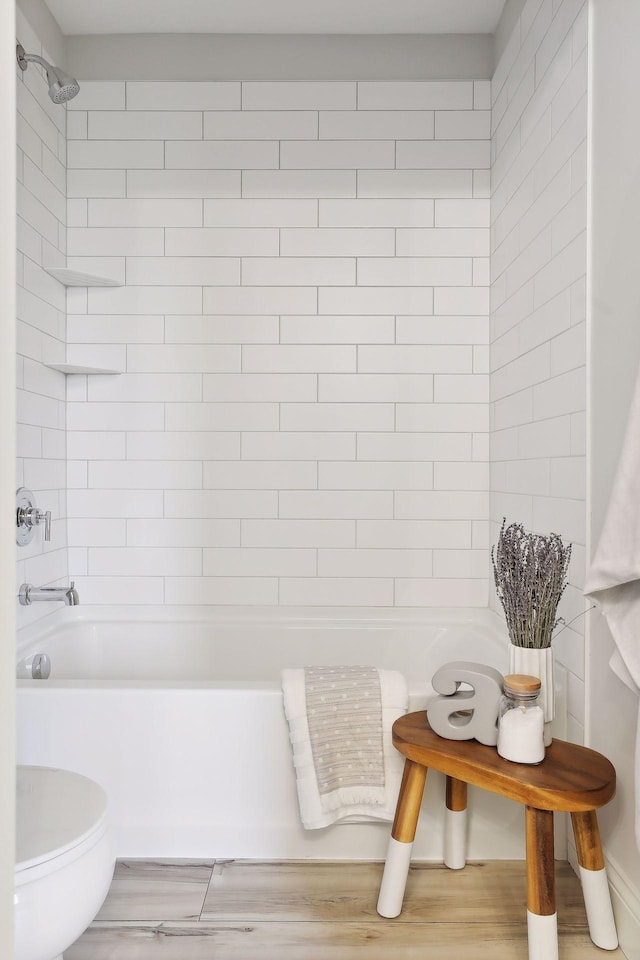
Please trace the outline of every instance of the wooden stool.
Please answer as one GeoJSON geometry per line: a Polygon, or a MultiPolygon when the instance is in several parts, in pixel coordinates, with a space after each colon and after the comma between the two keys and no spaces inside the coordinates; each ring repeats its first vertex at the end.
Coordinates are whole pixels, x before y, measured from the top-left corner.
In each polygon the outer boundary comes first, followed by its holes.
{"type": "Polygon", "coordinates": [[[401,717],[393,726],[393,744],[406,758],[377,908],[379,915],[390,919],[400,914],[428,767],[438,770],[447,776],[445,843],[445,864],[454,870],[465,866],[466,802],[467,783],[477,786],[525,804],[526,816],[527,908],[529,960],[558,960],[554,865],[553,811],[563,811],[571,814],[590,935],[596,946],[611,950],[617,948],[617,938],[595,810],[608,802],[615,794],[615,771],[608,759],[591,749],[554,739],[540,765],[517,764],[503,759],[493,747],[485,746],[474,740],[455,741],[442,738],[430,729],[424,710],[401,717]]]}

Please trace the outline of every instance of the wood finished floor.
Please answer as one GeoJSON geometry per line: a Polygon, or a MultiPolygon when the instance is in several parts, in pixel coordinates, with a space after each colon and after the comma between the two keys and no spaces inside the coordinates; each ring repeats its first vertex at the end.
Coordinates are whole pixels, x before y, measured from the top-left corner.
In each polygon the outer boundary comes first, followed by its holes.
{"type": "MultiPolygon", "coordinates": [[[[525,864],[519,861],[494,861],[471,863],[462,871],[451,871],[437,864],[416,864],[411,867],[402,915],[394,921],[380,919],[375,908],[383,864],[316,861],[155,861],[131,860],[118,862],[109,895],[95,922],[65,954],[65,960],[327,960],[404,960],[527,960],[525,864]]],[[[579,881],[567,863],[556,863],[556,882],[560,960],[625,959],[620,950],[605,953],[590,943],[579,881]]]]}

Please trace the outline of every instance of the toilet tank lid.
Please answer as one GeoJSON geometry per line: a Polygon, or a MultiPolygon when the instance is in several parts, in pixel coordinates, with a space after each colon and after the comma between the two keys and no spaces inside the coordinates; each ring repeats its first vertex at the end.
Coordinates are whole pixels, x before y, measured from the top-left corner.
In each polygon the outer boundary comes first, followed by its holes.
{"type": "Polygon", "coordinates": [[[79,844],[101,824],[106,814],[107,798],[103,789],[90,779],[72,771],[36,766],[17,766],[16,775],[16,870],[26,869],[58,856],[79,844]]]}

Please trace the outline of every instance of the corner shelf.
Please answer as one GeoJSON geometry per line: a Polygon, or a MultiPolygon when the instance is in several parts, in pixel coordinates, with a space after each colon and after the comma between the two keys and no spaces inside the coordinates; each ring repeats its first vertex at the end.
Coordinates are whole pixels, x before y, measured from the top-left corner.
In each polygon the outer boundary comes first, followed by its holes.
{"type": "Polygon", "coordinates": [[[115,369],[69,363],[45,363],[44,366],[63,373],[66,375],[72,375],[76,374],[83,375],[120,375],[125,371],[115,369]]]}
{"type": "Polygon", "coordinates": [[[97,275],[83,272],[66,267],[44,266],[43,270],[68,287],[124,286],[122,282],[116,278],[97,275]]]}
{"type": "MultiPolygon", "coordinates": [[[[125,285],[116,278],[84,272],[67,267],[55,266],[46,266],[42,268],[50,275],[67,287],[114,287],[125,285]]],[[[66,375],[121,375],[124,370],[83,363],[61,362],[43,363],[48,368],[61,372],[66,375]]]]}

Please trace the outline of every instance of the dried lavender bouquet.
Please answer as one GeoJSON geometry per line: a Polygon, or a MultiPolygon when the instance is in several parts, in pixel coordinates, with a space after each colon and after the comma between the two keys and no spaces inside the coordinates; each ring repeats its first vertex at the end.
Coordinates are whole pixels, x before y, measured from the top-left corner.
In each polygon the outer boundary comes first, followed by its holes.
{"type": "Polygon", "coordinates": [[[496,591],[504,609],[510,641],[516,646],[535,649],[550,647],[553,630],[560,621],[556,616],[557,607],[567,584],[567,576],[571,553],[571,545],[565,546],[559,534],[551,533],[548,537],[526,532],[520,523],[507,526],[504,518],[497,544],[491,551],[496,591]]]}

